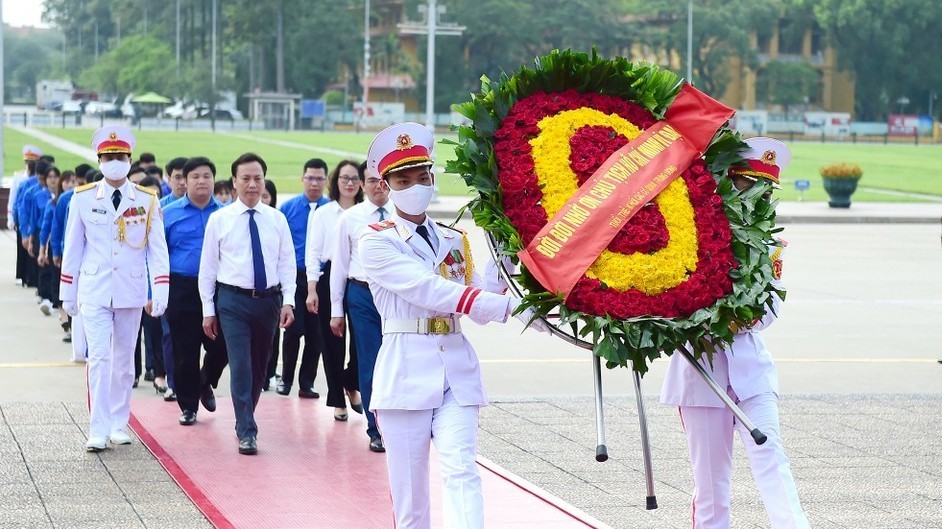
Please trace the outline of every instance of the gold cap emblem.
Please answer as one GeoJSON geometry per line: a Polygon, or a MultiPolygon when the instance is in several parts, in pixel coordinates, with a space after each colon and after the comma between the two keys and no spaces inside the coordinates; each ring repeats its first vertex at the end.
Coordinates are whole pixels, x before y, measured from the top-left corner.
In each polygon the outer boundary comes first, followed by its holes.
{"type": "Polygon", "coordinates": [[[776,159],[776,152],[773,150],[767,150],[763,153],[762,158],[763,162],[770,165],[775,165],[776,159]]]}
{"type": "Polygon", "coordinates": [[[413,142],[411,138],[408,134],[400,134],[397,139],[397,150],[405,150],[414,147],[413,142]]]}

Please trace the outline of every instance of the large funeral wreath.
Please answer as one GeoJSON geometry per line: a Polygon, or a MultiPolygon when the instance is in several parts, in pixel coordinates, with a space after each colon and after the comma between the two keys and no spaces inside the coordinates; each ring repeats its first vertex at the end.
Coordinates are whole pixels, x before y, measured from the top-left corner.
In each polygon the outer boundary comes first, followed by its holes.
{"type": "MultiPolygon", "coordinates": [[[[723,126],[705,152],[648,204],[630,219],[565,298],[546,289],[523,266],[518,282],[525,293],[522,307],[532,307],[541,315],[559,312],[560,325],[574,324],[580,337],[594,344],[594,352],[606,360],[608,367],[627,366],[644,373],[648,361],[690,343],[696,354],[711,353],[714,344],[731,341],[734,328],[751,325],[771,304],[773,270],[767,246],[773,244],[774,204],[762,198],[769,186],[761,183],[745,193],[736,192],[725,174],[730,165],[741,161],[742,140],[723,126]]],[[[479,194],[468,206],[477,225],[489,232],[506,254],[515,255],[527,245],[577,190],[613,153],[661,119],[682,86],[678,76],[650,64],[634,64],[623,58],[603,59],[594,51],[590,54],[556,51],[536,59],[534,66],[494,81],[483,76],[481,92],[454,108],[473,122],[470,126],[457,126],[456,159],[448,163],[449,172],[458,173],[479,194]]]]}

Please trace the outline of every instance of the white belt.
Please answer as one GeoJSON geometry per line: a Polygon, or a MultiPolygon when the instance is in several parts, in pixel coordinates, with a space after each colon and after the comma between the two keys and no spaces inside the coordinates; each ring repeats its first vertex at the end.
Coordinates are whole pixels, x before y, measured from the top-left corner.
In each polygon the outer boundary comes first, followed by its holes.
{"type": "Polygon", "coordinates": [[[453,316],[448,317],[397,319],[388,319],[383,321],[383,334],[400,333],[431,334],[448,334],[461,332],[461,328],[459,319],[453,316]]]}

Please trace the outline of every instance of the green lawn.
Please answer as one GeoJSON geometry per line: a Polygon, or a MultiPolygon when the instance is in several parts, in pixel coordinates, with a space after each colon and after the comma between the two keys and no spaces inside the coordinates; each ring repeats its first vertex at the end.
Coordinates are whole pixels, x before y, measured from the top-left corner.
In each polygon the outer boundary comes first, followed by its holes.
{"type": "MultiPolygon", "coordinates": [[[[243,152],[253,151],[265,158],[269,168],[269,175],[277,184],[280,192],[299,192],[301,167],[308,158],[321,157],[331,166],[347,156],[316,150],[322,148],[359,155],[350,157],[359,160],[364,158],[374,133],[252,131],[231,134],[187,131],[135,131],[137,138],[136,154],[146,151],[154,152],[159,162],[164,163],[172,157],[202,155],[215,161],[219,175],[228,175],[230,162],[243,152]],[[245,136],[298,144],[290,146],[276,145],[252,139],[245,136]]],[[[864,172],[860,186],[942,196],[942,147],[935,145],[820,143],[795,141],[790,144],[793,154],[792,163],[783,174],[783,188],[777,195],[783,200],[797,200],[799,195],[794,189],[794,181],[800,179],[811,180],[811,189],[804,194],[804,201],[827,201],[817,168],[831,162],[847,161],[859,164],[864,172]]],[[[4,158],[8,174],[21,166],[20,149],[24,143],[34,143],[47,152],[53,152],[60,167],[72,167],[81,161],[75,156],[64,153],[50,146],[7,128],[5,134],[4,158]]],[[[71,129],[51,128],[44,131],[84,146],[89,145],[92,131],[88,129],[71,129]]],[[[461,195],[470,192],[456,175],[439,175],[440,192],[445,195],[461,195]]],[[[918,201],[918,198],[902,197],[859,189],[852,198],[856,201],[918,201]]],[[[437,159],[441,166],[455,155],[449,145],[437,145],[437,159]]]]}

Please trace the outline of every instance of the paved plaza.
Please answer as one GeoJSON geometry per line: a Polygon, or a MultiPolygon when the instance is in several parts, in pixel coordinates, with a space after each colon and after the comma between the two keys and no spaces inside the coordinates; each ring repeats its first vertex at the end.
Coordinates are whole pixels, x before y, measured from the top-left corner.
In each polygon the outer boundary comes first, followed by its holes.
{"type": "MultiPolygon", "coordinates": [[[[767,331],[767,341],[778,362],[782,386],[781,416],[784,439],[804,506],[814,528],[933,529],[942,527],[942,368],[942,326],[941,205],[866,205],[868,219],[895,219],[870,222],[846,216],[841,223],[802,222],[829,213],[824,205],[788,204],[780,209],[792,215],[782,236],[789,241],[784,276],[789,293],[781,319],[767,331]]],[[[657,510],[646,511],[637,411],[630,376],[624,371],[606,372],[603,378],[609,462],[594,461],[596,434],[590,363],[587,354],[544,335],[522,334],[514,321],[505,326],[468,326],[468,335],[480,355],[492,404],[483,410],[479,449],[483,456],[615,528],[689,528],[692,482],[685,439],[676,410],[656,402],[666,361],[656,361],[642,383],[652,446],[657,510]]],[[[0,292],[0,469],[0,528],[203,528],[211,525],[140,442],[93,455],[82,450],[87,426],[83,367],[71,363],[56,322],[41,315],[31,292],[12,285],[13,235],[0,231],[0,292]]],[[[737,440],[733,492],[733,528],[770,527],[737,440]]],[[[145,383],[133,393],[136,400],[158,398],[145,383]]],[[[167,403],[168,428],[176,427],[177,406],[167,403]]],[[[483,238],[474,231],[475,253],[483,256],[483,238]]],[[[331,413],[318,400],[317,413],[331,413]]],[[[228,395],[225,379],[218,394],[228,395]]],[[[282,397],[268,392],[264,400],[282,397]]],[[[322,374],[316,384],[324,389],[322,374]]]]}

